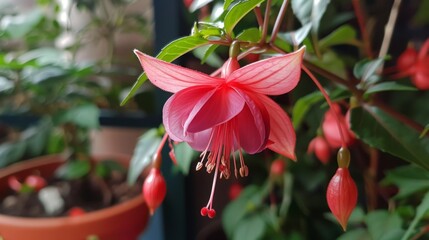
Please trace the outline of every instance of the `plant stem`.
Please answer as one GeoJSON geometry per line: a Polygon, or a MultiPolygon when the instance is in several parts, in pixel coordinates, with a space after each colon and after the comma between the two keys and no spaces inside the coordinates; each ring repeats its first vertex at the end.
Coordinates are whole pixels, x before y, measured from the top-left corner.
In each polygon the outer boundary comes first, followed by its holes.
{"type": "Polygon", "coordinates": [[[162,163],[161,152],[165,144],[169,134],[165,133],[153,157],[153,168],[161,169],[160,168],[162,163]]]}
{"type": "Polygon", "coordinates": [[[377,185],[376,180],[378,168],[378,164],[379,154],[378,150],[374,148],[370,148],[369,151],[369,157],[370,159],[369,166],[364,176],[365,182],[365,187],[367,199],[367,205],[368,211],[371,211],[376,209],[377,205],[377,185]]]}
{"type": "Polygon", "coordinates": [[[371,43],[369,35],[367,30],[365,21],[366,17],[363,11],[362,4],[364,4],[364,2],[359,0],[352,0],[352,2],[354,10],[357,20],[360,30],[362,37],[364,48],[364,50],[366,54],[369,58],[373,58],[373,54],[371,48],[371,43]]]}
{"type": "Polygon", "coordinates": [[[274,42],[276,38],[280,28],[282,22],[286,12],[287,8],[288,1],[286,0],[284,0],[282,4],[276,19],[273,29],[271,37],[270,42],[274,42]]]}
{"type": "MultiPolygon", "coordinates": [[[[394,1],[390,14],[388,21],[385,27],[385,31],[381,47],[380,48],[379,54],[378,56],[379,58],[383,58],[387,55],[388,51],[391,41],[393,33],[394,28],[398,14],[400,5],[402,0],[394,0],[394,1]]],[[[380,73],[381,72],[383,68],[384,64],[382,63],[379,68],[380,73]]]]}
{"type": "Polygon", "coordinates": [[[259,43],[262,45],[263,44],[266,42],[267,32],[268,34],[269,19],[271,4],[272,0],[267,0],[265,12],[264,20],[262,28],[262,33],[261,38],[259,43]]]}
{"type": "Polygon", "coordinates": [[[254,12],[259,26],[262,27],[263,25],[263,19],[260,7],[256,7],[255,9],[254,7],[254,12]]]}
{"type": "Polygon", "coordinates": [[[342,148],[346,149],[347,147],[344,134],[341,123],[340,118],[338,113],[335,109],[333,104],[329,96],[323,87],[310,70],[303,65],[301,67],[303,70],[311,79],[322,93],[330,108],[333,112],[335,116],[337,122],[337,126],[340,134],[340,136],[342,143],[342,148]]]}

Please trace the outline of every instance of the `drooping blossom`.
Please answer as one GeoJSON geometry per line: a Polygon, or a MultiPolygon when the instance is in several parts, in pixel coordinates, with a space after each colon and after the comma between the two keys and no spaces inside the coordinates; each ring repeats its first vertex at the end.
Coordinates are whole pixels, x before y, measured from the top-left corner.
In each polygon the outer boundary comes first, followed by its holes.
{"type": "Polygon", "coordinates": [[[407,48],[398,58],[396,66],[399,71],[398,77],[408,76],[411,78],[411,82],[420,90],[429,90],[429,67],[428,69],[429,61],[429,39],[427,39],[421,48],[418,53],[414,48],[407,48]]]}
{"type": "Polygon", "coordinates": [[[319,160],[324,164],[328,163],[331,157],[331,149],[328,143],[325,138],[321,136],[316,137],[310,141],[307,152],[310,153],[314,153],[319,160]]]}
{"type": "Polygon", "coordinates": [[[354,143],[355,139],[355,135],[350,129],[349,118],[350,120],[350,114],[351,113],[347,112],[346,116],[342,115],[340,107],[338,105],[334,105],[334,107],[326,111],[322,124],[322,128],[323,134],[326,140],[331,148],[337,148],[342,147],[343,143],[339,129],[339,125],[342,130],[343,135],[344,139],[344,143],[347,147],[354,143]],[[336,118],[337,116],[339,117],[339,123],[336,118]]]}
{"type": "Polygon", "coordinates": [[[206,171],[210,173],[214,170],[214,177],[211,195],[206,207],[201,210],[201,214],[214,218],[215,212],[212,207],[212,203],[217,177],[229,178],[231,174],[231,165],[234,165],[234,175],[248,176],[248,169],[244,161],[242,150],[252,155],[268,148],[291,159],[295,159],[294,151],[296,138],[290,119],[282,108],[266,95],[280,95],[288,92],[295,88],[299,81],[304,47],[295,52],[262,60],[240,68],[237,58],[231,58],[227,60],[222,68],[222,73],[220,77],[213,77],[200,72],[185,68],[154,58],[135,50],[137,56],[150,81],[156,86],[166,91],[174,93],[166,102],[163,109],[163,122],[167,133],[173,141],[186,142],[194,149],[202,152],[200,161],[197,165],[197,170],[201,169],[205,160],[206,171]]]}
{"type": "Polygon", "coordinates": [[[156,209],[160,206],[164,199],[166,194],[166,182],[161,172],[158,168],[152,168],[145,180],[143,184],[142,191],[143,197],[146,203],[149,208],[150,214],[152,215],[156,209]]]}

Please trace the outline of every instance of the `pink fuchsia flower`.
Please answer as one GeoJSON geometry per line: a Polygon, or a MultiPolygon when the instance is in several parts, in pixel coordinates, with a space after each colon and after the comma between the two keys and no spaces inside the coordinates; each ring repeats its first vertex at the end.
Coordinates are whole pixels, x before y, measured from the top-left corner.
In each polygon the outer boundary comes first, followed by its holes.
{"type": "Polygon", "coordinates": [[[174,93],[165,104],[163,110],[163,122],[167,133],[173,141],[186,142],[194,149],[201,152],[202,159],[197,165],[197,170],[202,168],[204,160],[207,172],[215,171],[212,191],[209,202],[202,213],[210,213],[212,209],[212,202],[218,171],[221,177],[230,178],[231,156],[234,166],[235,175],[247,176],[248,169],[244,162],[242,150],[250,154],[258,153],[268,148],[291,159],[296,159],[294,151],[296,138],[290,119],[282,108],[266,95],[280,95],[288,92],[295,88],[299,81],[304,47],[296,52],[259,61],[240,68],[236,58],[231,58],[223,65],[221,77],[214,77],[153,58],[136,50],[134,51],[149,79],[154,85],[166,91],[174,93]],[[238,158],[232,153],[239,152],[238,158]],[[238,161],[241,166],[237,170],[238,161]]]}

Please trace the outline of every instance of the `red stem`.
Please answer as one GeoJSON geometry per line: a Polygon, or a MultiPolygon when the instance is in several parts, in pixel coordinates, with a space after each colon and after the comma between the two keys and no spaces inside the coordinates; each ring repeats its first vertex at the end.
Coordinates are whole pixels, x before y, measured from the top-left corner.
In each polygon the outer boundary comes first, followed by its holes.
{"type": "Polygon", "coordinates": [[[279,11],[279,15],[278,13],[273,29],[272,34],[270,41],[270,42],[274,42],[276,38],[280,28],[281,24],[282,21],[285,15],[287,8],[288,1],[286,0],[284,0],[279,11]]]}
{"type": "Polygon", "coordinates": [[[267,0],[265,12],[264,20],[262,28],[262,33],[261,37],[260,42],[261,45],[266,42],[266,39],[268,31],[269,19],[271,4],[272,0],[267,0]]]}
{"type": "Polygon", "coordinates": [[[255,9],[254,7],[254,12],[259,26],[262,27],[263,25],[263,19],[260,7],[256,7],[255,9]]]}
{"type": "Polygon", "coordinates": [[[329,96],[325,90],[317,79],[312,73],[311,71],[307,69],[303,64],[301,67],[307,74],[315,84],[321,92],[322,93],[330,108],[333,112],[336,119],[338,128],[340,135],[341,140],[342,142],[342,146],[343,148],[347,148],[345,139],[341,124],[340,118],[338,113],[335,109],[333,104],[329,96]]]}
{"type": "Polygon", "coordinates": [[[153,156],[153,168],[160,169],[162,163],[161,152],[163,148],[168,137],[168,135],[169,134],[165,133],[154,155],[153,156]]]}
{"type": "Polygon", "coordinates": [[[366,18],[361,6],[361,2],[363,1],[357,0],[352,0],[352,2],[354,10],[363,40],[364,45],[364,49],[366,53],[366,54],[369,58],[373,58],[373,55],[371,49],[371,44],[369,35],[366,29],[365,22],[366,18]]]}

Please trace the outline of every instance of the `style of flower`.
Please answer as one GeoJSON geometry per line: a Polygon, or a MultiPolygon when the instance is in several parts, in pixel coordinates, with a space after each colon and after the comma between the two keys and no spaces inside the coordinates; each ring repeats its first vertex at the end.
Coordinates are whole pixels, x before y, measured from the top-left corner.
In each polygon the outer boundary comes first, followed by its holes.
{"type": "Polygon", "coordinates": [[[214,177],[211,194],[207,206],[201,210],[201,214],[214,218],[215,214],[212,204],[217,178],[229,178],[231,174],[231,164],[234,164],[234,175],[248,176],[248,168],[244,162],[242,150],[250,154],[258,153],[268,148],[291,159],[296,159],[294,151],[296,138],[290,119],[282,108],[266,95],[282,95],[295,88],[299,81],[304,47],[295,52],[258,61],[240,68],[237,58],[229,58],[225,63],[220,77],[216,77],[168,63],[144,54],[137,50],[134,51],[149,79],[154,85],[166,91],[174,93],[166,102],[163,109],[163,122],[167,133],[173,141],[186,142],[194,149],[202,152],[200,162],[196,165],[197,170],[201,169],[205,160],[206,171],[210,173],[214,170],[214,177]],[[238,152],[238,157],[233,153],[238,152]]]}

